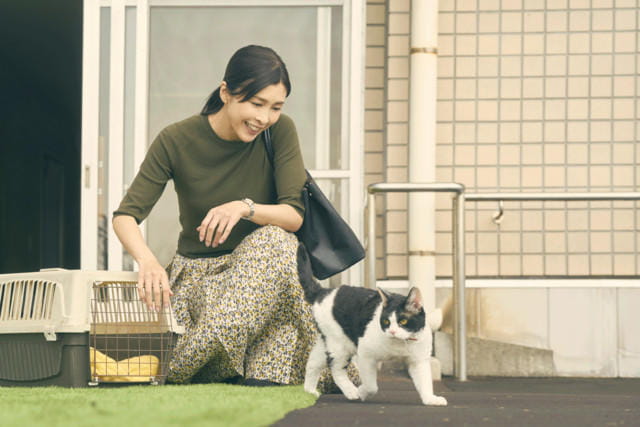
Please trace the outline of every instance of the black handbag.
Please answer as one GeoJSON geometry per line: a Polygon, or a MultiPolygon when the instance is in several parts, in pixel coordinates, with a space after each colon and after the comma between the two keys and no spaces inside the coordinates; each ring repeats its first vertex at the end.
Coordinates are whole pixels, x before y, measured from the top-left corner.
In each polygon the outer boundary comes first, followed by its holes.
{"type": "MultiPolygon", "coordinates": [[[[303,223],[300,229],[295,233],[299,240],[304,243],[309,254],[314,276],[322,280],[341,272],[363,259],[365,255],[365,250],[356,235],[350,227],[335,209],[310,174],[306,171],[307,178],[302,190],[302,197],[305,208],[303,223]]],[[[269,128],[265,132],[265,147],[271,163],[274,167],[274,155],[269,128]]]]}

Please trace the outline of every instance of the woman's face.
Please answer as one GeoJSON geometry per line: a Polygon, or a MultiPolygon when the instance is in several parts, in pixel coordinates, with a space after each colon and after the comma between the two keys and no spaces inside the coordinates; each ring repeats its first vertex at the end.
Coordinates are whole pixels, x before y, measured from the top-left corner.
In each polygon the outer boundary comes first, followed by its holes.
{"type": "Polygon", "coordinates": [[[225,104],[220,112],[224,113],[214,118],[214,129],[221,138],[228,140],[239,140],[245,142],[252,142],[259,134],[278,120],[286,98],[286,89],[283,83],[267,86],[251,98],[241,103],[243,95],[235,96],[230,94],[224,81],[221,86],[220,96],[225,104]]]}

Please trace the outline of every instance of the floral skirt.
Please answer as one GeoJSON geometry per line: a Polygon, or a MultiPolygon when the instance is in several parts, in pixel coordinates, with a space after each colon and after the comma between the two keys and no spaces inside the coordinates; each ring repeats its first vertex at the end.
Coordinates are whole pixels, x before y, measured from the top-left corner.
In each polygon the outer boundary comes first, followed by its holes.
{"type": "Polygon", "coordinates": [[[295,236],[275,226],[263,226],[247,236],[232,253],[214,258],[187,258],[177,254],[168,268],[170,285],[173,292],[172,304],[178,322],[185,327],[185,332],[178,340],[169,364],[168,380],[175,383],[194,382],[217,382],[238,376],[271,381],[284,384],[300,384],[303,380],[306,361],[317,334],[310,307],[304,300],[303,291],[299,283],[296,262],[297,240],[295,236]]]}

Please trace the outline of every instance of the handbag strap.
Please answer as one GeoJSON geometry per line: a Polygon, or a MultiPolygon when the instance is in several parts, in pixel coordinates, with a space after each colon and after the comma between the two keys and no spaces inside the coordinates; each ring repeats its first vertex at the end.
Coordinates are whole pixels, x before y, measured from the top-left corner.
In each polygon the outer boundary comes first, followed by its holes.
{"type": "Polygon", "coordinates": [[[271,139],[271,135],[270,128],[268,128],[263,132],[264,134],[264,143],[270,163],[271,163],[272,167],[274,167],[274,153],[271,139]]]}
{"type": "MultiPolygon", "coordinates": [[[[263,132],[264,136],[264,143],[268,158],[275,171],[274,158],[274,152],[272,143],[271,139],[271,135],[270,128],[268,128],[263,132]]],[[[307,169],[305,169],[306,178],[306,182],[312,179],[307,169]]]]}

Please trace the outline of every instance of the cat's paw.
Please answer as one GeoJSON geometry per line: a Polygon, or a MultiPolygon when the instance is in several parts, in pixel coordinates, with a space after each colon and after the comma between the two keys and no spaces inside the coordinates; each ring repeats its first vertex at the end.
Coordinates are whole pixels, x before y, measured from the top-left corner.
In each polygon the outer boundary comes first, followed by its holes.
{"type": "Polygon", "coordinates": [[[309,388],[305,388],[305,392],[306,392],[313,395],[318,398],[320,397],[320,394],[318,390],[309,388]]]}
{"type": "Polygon", "coordinates": [[[422,400],[425,405],[434,406],[447,406],[447,401],[444,397],[440,396],[432,395],[422,400]]]}
{"type": "Polygon", "coordinates": [[[342,390],[346,398],[350,400],[355,400],[360,398],[360,396],[358,390],[355,386],[342,390]]]}
{"type": "Polygon", "coordinates": [[[358,389],[358,393],[361,400],[364,401],[370,397],[376,394],[378,390],[377,389],[371,389],[365,388],[362,384],[358,389]]]}

